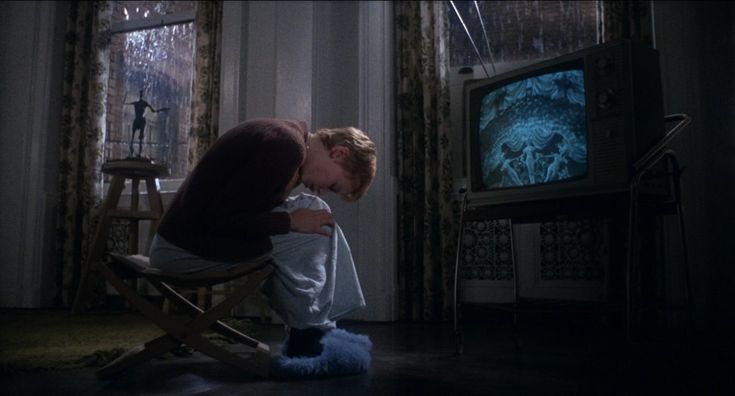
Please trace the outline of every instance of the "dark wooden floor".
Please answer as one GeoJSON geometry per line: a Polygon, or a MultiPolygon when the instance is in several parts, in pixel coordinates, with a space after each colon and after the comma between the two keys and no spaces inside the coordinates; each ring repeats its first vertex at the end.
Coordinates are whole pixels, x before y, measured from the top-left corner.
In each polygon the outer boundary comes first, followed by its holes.
{"type": "MultiPolygon", "coordinates": [[[[455,340],[451,324],[383,323],[348,322],[339,325],[351,331],[369,335],[374,344],[373,359],[369,372],[358,376],[294,382],[280,382],[252,378],[197,353],[189,357],[155,360],[126,371],[114,380],[97,381],[93,369],[27,374],[0,379],[0,393],[10,395],[293,395],[612,395],[698,395],[731,394],[735,387],[731,348],[710,340],[694,342],[677,339],[650,339],[629,344],[624,343],[619,327],[601,320],[577,315],[556,316],[530,315],[521,318],[515,331],[509,316],[497,315],[488,320],[467,322],[464,327],[464,354],[455,355],[455,340]],[[520,341],[520,349],[516,349],[516,340],[520,341]]],[[[260,324],[261,339],[277,348],[284,334],[282,326],[260,324]]]]}

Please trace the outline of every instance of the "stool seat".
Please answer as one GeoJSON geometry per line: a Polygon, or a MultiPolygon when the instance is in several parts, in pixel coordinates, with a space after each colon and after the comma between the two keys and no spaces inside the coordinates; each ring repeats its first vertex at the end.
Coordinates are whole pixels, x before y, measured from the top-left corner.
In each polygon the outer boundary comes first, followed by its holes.
{"type": "Polygon", "coordinates": [[[120,160],[110,160],[103,164],[101,169],[103,173],[114,175],[120,175],[130,178],[128,177],[136,176],[140,178],[152,177],[157,178],[165,177],[170,175],[170,170],[166,167],[149,160],[141,159],[122,159],[120,160]]]}
{"type": "Polygon", "coordinates": [[[130,277],[143,277],[149,279],[154,279],[178,287],[195,287],[210,286],[222,283],[243,277],[268,265],[271,260],[270,255],[263,255],[222,270],[210,271],[200,271],[187,273],[183,272],[165,272],[150,266],[150,262],[149,257],[140,254],[132,255],[126,255],[115,253],[110,253],[113,265],[117,265],[113,269],[130,277]]]}

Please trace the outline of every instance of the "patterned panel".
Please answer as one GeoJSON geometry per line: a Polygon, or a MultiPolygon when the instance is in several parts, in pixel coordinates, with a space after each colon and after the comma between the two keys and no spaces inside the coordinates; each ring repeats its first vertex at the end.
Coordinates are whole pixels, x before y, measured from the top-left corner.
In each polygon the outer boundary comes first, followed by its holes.
{"type": "Polygon", "coordinates": [[[591,280],[602,280],[604,276],[603,258],[607,257],[608,247],[605,230],[605,222],[601,220],[584,220],[582,221],[566,221],[541,223],[540,228],[541,272],[540,276],[542,280],[591,280]]]}
{"type": "Polygon", "coordinates": [[[463,245],[462,270],[461,278],[471,280],[492,280],[497,281],[513,279],[513,270],[510,229],[508,221],[503,220],[495,221],[471,221],[465,223],[462,240],[463,245]]]}
{"type": "Polygon", "coordinates": [[[125,219],[113,219],[110,224],[110,225],[107,243],[107,251],[123,254],[129,254],[128,246],[129,242],[129,235],[130,221],[125,219]]]}

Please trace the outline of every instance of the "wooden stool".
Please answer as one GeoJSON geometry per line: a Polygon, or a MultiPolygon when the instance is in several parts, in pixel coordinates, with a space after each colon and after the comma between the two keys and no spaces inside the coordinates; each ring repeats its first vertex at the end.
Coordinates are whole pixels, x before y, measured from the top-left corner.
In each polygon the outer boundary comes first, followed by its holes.
{"type": "Polygon", "coordinates": [[[114,218],[130,220],[128,240],[128,254],[138,254],[138,229],[139,221],[144,220],[151,221],[147,242],[151,242],[163,213],[163,207],[158,178],[169,175],[169,169],[148,159],[109,160],[102,167],[102,172],[112,176],[110,187],[99,213],[99,222],[91,249],[82,268],[82,276],[72,308],[72,313],[78,313],[87,309],[95,288],[103,278],[98,270],[98,264],[106,258],[106,247],[111,224],[114,218]],[[132,180],[131,203],[129,209],[118,208],[119,201],[127,179],[132,180]],[[139,183],[143,179],[146,184],[149,206],[149,210],[143,211],[139,210],[139,183]]]}
{"type": "Polygon", "coordinates": [[[270,347],[266,344],[227,325],[219,320],[229,315],[231,310],[249,296],[257,293],[261,286],[274,271],[272,258],[268,255],[256,257],[223,270],[191,273],[166,273],[151,267],[147,256],[138,255],[124,255],[110,253],[111,261],[99,263],[98,269],[109,283],[144,315],[167,333],[130,350],[108,365],[97,371],[98,378],[109,378],[118,373],[185,344],[213,358],[236,367],[251,374],[268,378],[271,360],[270,347]],[[205,311],[192,304],[173,288],[194,288],[209,287],[236,279],[245,279],[243,285],[225,300],[205,311]],[[162,311],[140,295],[124,281],[131,279],[143,277],[184,313],[188,318],[162,311]],[[248,356],[243,356],[213,343],[202,333],[206,330],[211,330],[235,342],[248,347],[248,356]]]}

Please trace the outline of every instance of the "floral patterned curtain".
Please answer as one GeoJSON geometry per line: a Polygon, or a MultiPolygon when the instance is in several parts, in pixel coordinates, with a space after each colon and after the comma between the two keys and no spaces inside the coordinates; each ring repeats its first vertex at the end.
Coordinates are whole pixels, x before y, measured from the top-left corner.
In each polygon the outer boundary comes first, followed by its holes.
{"type": "Polygon", "coordinates": [[[217,1],[198,2],[198,8],[195,22],[196,34],[195,65],[192,101],[192,126],[189,144],[188,160],[190,169],[192,169],[218,136],[219,98],[222,21],[222,1],[217,1]]]}
{"type": "Polygon", "coordinates": [[[451,198],[452,186],[450,149],[449,145],[450,121],[448,79],[449,58],[448,51],[448,21],[444,2],[395,2],[396,27],[397,85],[398,104],[397,115],[399,159],[399,253],[398,269],[400,318],[407,320],[443,320],[449,317],[452,307],[452,286],[456,240],[456,219],[451,198]]]}
{"type": "Polygon", "coordinates": [[[79,281],[81,265],[84,261],[89,250],[96,223],[95,212],[101,200],[101,171],[106,114],[105,102],[109,68],[109,33],[112,11],[111,2],[103,1],[73,2],[67,24],[63,97],[63,107],[60,144],[59,214],[57,224],[57,281],[60,286],[57,296],[57,304],[67,306],[71,303],[79,281]]]}

